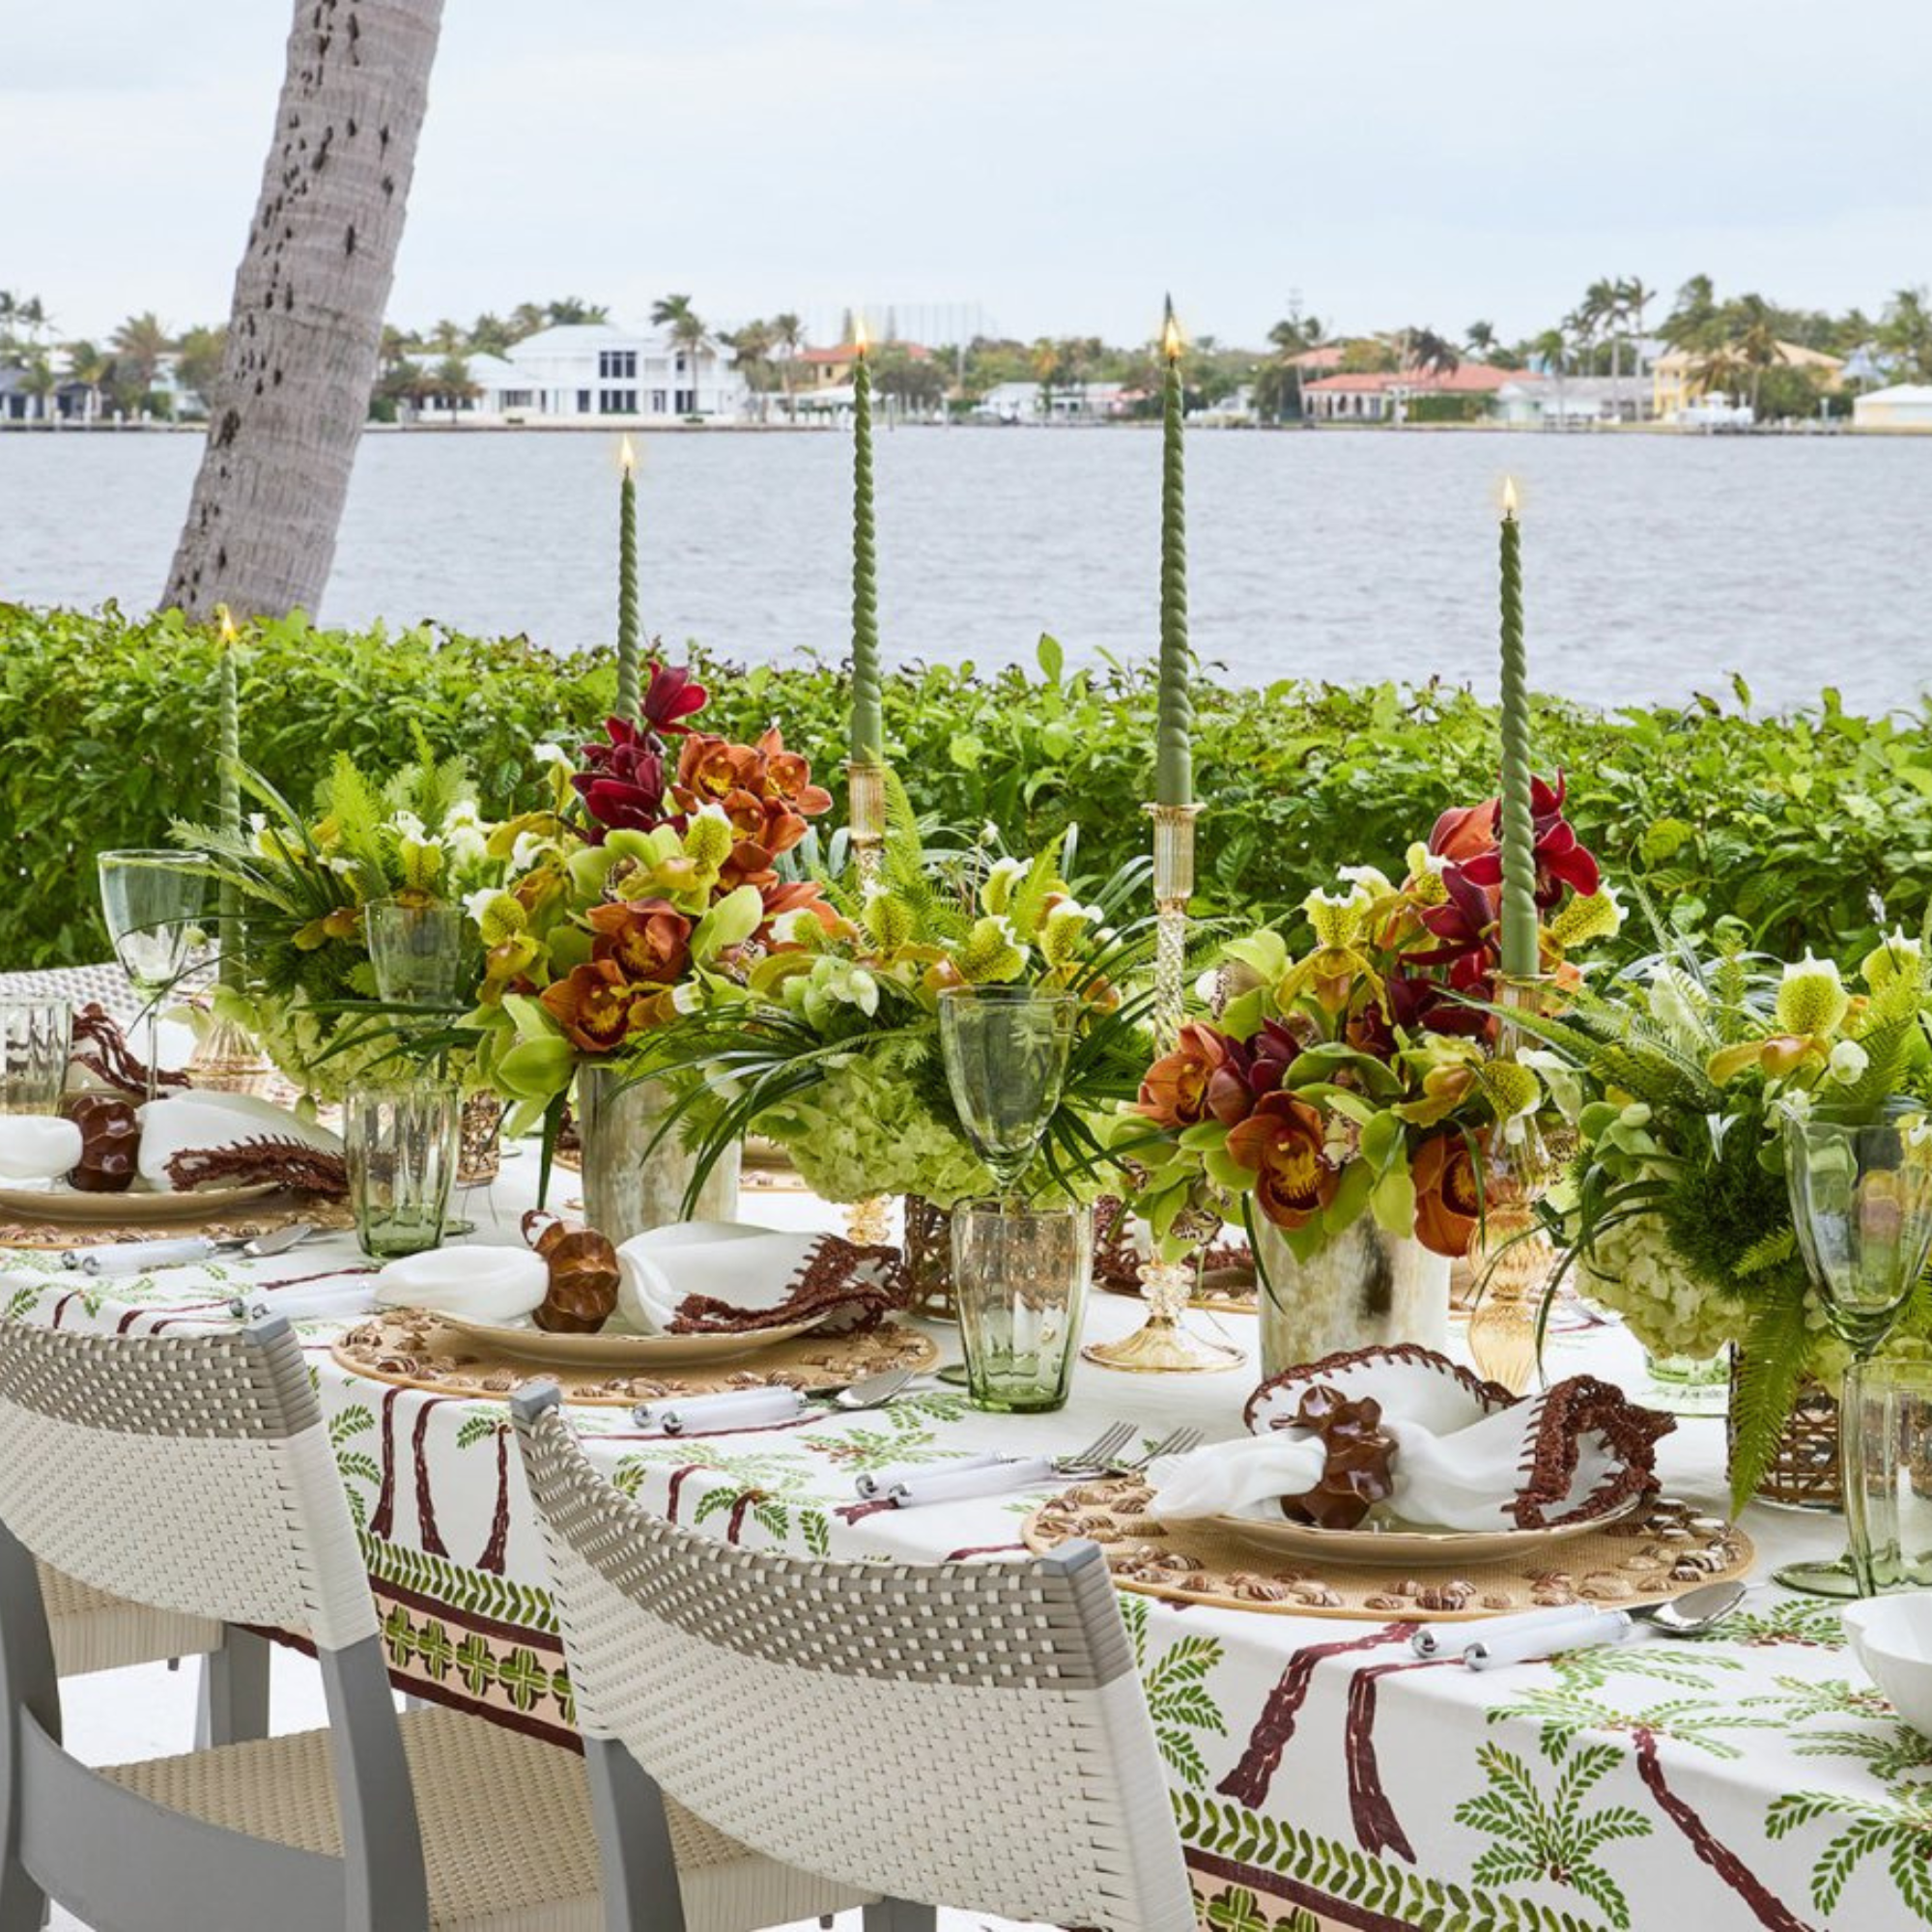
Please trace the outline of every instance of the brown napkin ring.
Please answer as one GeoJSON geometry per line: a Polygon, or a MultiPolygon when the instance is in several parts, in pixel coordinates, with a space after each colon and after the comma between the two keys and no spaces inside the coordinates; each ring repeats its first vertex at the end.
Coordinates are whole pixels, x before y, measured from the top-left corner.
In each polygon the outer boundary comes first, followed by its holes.
{"type": "Polygon", "coordinates": [[[1394,1437],[1380,1426],[1381,1405],[1370,1397],[1352,1401],[1331,1385],[1320,1382],[1304,1390],[1295,1415],[1275,1425],[1307,1432],[1322,1440],[1326,1457],[1318,1484],[1298,1495],[1282,1497],[1282,1511],[1291,1520],[1328,1529],[1356,1529],[1375,1506],[1393,1493],[1393,1463],[1397,1447],[1394,1437]]]}

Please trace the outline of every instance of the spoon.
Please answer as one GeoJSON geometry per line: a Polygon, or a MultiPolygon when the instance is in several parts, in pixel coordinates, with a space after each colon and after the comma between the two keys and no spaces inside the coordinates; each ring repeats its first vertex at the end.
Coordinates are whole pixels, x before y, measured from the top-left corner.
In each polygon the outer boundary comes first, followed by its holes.
{"type": "Polygon", "coordinates": [[[1627,1641],[1650,1629],[1678,1638],[1701,1635],[1731,1613],[1747,1594],[1747,1585],[1736,1580],[1709,1583],[1668,1600],[1619,1610],[1578,1609],[1575,1612],[1554,1613],[1532,1627],[1522,1623],[1468,1645],[1463,1654],[1465,1663],[1473,1670],[1485,1670],[1571,1651],[1627,1641]]]}
{"type": "Polygon", "coordinates": [[[895,1368],[878,1373],[838,1389],[808,1391],[829,1401],[833,1407],[846,1411],[861,1411],[884,1406],[904,1390],[918,1372],[910,1368],[895,1368]]]}
{"type": "Polygon", "coordinates": [[[152,1268],[195,1263],[218,1258],[248,1261],[277,1256],[306,1240],[317,1231],[311,1223],[297,1223],[254,1236],[214,1237],[201,1236],[125,1243],[86,1252],[69,1251],[63,1264],[96,1276],[143,1273],[152,1268]]]}

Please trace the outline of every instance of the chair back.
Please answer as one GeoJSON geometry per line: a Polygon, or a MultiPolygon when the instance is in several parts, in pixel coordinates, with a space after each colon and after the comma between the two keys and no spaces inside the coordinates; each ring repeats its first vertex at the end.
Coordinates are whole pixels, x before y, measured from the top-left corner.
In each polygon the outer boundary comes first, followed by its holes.
{"type": "Polygon", "coordinates": [[[588,1464],[550,1388],[513,1404],[526,1473],[543,1522],[580,1722],[588,1737],[617,1740],[667,1794],[717,1829],[778,1861],[892,1897],[1111,1932],[1190,1932],[1196,1919],[1148,1712],[1104,1559],[1092,1543],[1023,1563],[918,1565],[807,1559],[736,1548],[663,1521],[619,1492],[588,1464]]]}
{"type": "Polygon", "coordinates": [[[308,1635],[323,1651],[339,1651],[378,1634],[378,1619],[331,1450],[304,1362],[285,1321],[232,1333],[133,1338],[66,1332],[17,1321],[0,1321],[0,1522],[40,1560],[93,1587],[151,1607],[233,1624],[285,1628],[308,1635]]]}

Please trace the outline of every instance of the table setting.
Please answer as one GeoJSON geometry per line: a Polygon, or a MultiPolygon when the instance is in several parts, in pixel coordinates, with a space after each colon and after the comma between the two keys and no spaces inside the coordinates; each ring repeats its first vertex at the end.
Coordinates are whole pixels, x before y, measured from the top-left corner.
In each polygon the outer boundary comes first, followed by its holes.
{"type": "Polygon", "coordinates": [[[885,757],[867,435],[855,455],[855,613],[846,821],[776,723],[746,744],[705,728],[710,696],[686,668],[644,660],[627,547],[616,709],[589,744],[539,747],[492,791],[456,761],[367,774],[341,757],[311,809],[242,761],[227,636],[215,810],[165,848],[99,855],[102,920],[146,1019],[145,1050],[99,1007],[0,992],[0,1304],[7,1320],[122,1334],[286,1319],[314,1375],[400,1687],[559,1745],[575,1742],[575,1709],[536,1523],[511,1451],[510,1397],[550,1379],[587,1456],[629,1497],[706,1535],[815,1556],[985,1563],[1097,1543],[1115,1582],[1205,1922],[1225,1932],[1427,1926],[1626,1932],[1691,1909],[1718,1928],[1932,1923],[1932,979],[1925,942],[1897,931],[1855,964],[1691,946],[1658,917],[1656,954],[1614,973],[1596,964],[1628,912],[1565,816],[1570,781],[1532,764],[1518,504],[1501,506],[1499,783],[1242,932],[1198,923],[1178,338],[1168,317],[1160,673],[1150,863],[1093,877],[1072,831],[1038,849],[920,823],[885,757]],[[1843,1515],[1771,1506],[1796,1466],[1843,1515]],[[194,1021],[186,1064],[163,1065],[162,1012],[194,1021]]]}

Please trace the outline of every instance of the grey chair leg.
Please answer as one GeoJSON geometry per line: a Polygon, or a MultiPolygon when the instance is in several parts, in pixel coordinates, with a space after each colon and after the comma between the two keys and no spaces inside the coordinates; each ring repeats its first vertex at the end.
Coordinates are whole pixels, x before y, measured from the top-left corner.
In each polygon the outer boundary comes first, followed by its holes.
{"type": "Polygon", "coordinates": [[[53,1739],[61,1736],[61,1711],[50,1639],[34,1559],[4,1525],[0,1523],[0,1932],[40,1932],[49,1911],[46,1895],[18,1861],[22,1807],[22,1719],[30,1716],[53,1739]]]}
{"type": "Polygon", "coordinates": [[[685,1932],[685,1918],[667,1813],[661,1790],[620,1743],[606,1739],[585,1738],[585,1761],[600,1861],[606,1932],[685,1932]]]}
{"type": "Polygon", "coordinates": [[[254,1633],[229,1629],[222,1647],[204,1658],[198,1707],[195,1741],[196,1748],[262,1739],[270,1735],[270,1645],[254,1633]]]}
{"type": "Polygon", "coordinates": [[[934,1932],[937,1913],[933,1907],[890,1897],[863,1909],[864,1932],[934,1932]]]}

